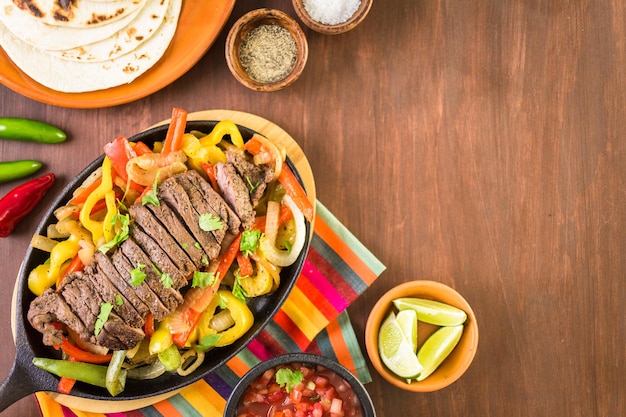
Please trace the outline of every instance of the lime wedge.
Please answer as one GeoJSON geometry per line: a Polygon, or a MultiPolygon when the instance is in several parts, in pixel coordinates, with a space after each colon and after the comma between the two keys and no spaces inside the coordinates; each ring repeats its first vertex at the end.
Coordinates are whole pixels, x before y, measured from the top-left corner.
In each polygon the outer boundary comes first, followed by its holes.
{"type": "Polygon", "coordinates": [[[383,322],[379,330],[379,339],[378,337],[379,353],[382,361],[394,374],[409,381],[416,378],[422,370],[422,366],[419,362],[410,342],[404,335],[401,328],[396,319],[395,313],[391,312],[383,322]]]}
{"type": "Polygon", "coordinates": [[[397,312],[396,319],[403,333],[406,338],[411,344],[412,351],[415,353],[417,352],[418,329],[418,319],[416,311],[412,309],[408,309],[397,312]]]}
{"type": "Polygon", "coordinates": [[[417,354],[418,361],[423,365],[423,370],[417,379],[419,381],[423,380],[434,372],[455,348],[461,338],[463,331],[463,325],[451,326],[442,327],[435,331],[421,346],[417,354]]]}
{"type": "Polygon", "coordinates": [[[464,323],[467,318],[467,314],[462,310],[453,306],[440,302],[432,300],[419,298],[398,298],[392,302],[400,311],[408,309],[412,309],[416,311],[418,316],[418,320],[427,323],[439,326],[456,326],[464,323]]]}

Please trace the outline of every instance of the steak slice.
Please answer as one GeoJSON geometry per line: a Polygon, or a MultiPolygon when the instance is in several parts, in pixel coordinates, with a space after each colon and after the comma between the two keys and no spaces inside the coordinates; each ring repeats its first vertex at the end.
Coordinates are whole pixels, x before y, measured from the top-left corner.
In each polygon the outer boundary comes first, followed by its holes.
{"type": "Polygon", "coordinates": [[[205,213],[222,219],[223,227],[211,231],[211,232],[217,243],[221,245],[228,228],[227,224],[218,212],[217,212],[209,205],[207,200],[198,188],[185,176],[176,176],[176,181],[183,189],[187,194],[191,203],[195,208],[198,213],[203,214],[205,213]]]}
{"type": "Polygon", "coordinates": [[[252,206],[256,207],[267,187],[267,184],[275,178],[273,166],[265,165],[257,166],[246,158],[244,152],[228,151],[226,154],[228,162],[232,164],[239,175],[247,183],[252,206]]]}
{"type": "Polygon", "coordinates": [[[178,289],[187,284],[187,279],[186,277],[167,255],[163,248],[139,227],[136,225],[130,229],[130,238],[146,253],[150,253],[150,257],[152,261],[161,271],[169,273],[174,280],[174,287],[178,289]]]}
{"type": "MultiPolygon", "coordinates": [[[[196,266],[187,254],[171,235],[147,208],[139,204],[135,204],[129,208],[130,213],[134,220],[135,226],[139,225],[143,231],[155,241],[163,250],[185,277],[189,276],[196,270],[196,266]]],[[[144,248],[147,252],[152,254],[152,252],[148,252],[147,248],[144,248]]]]}
{"type": "Polygon", "coordinates": [[[126,350],[131,349],[137,345],[140,341],[144,339],[145,334],[141,328],[134,327],[127,324],[119,317],[112,312],[104,324],[102,329],[96,338],[98,344],[107,347],[112,350],[126,350]]]}
{"type": "Polygon", "coordinates": [[[190,170],[183,174],[176,176],[176,180],[187,183],[194,186],[203,195],[205,203],[209,205],[218,216],[228,225],[229,231],[233,234],[237,234],[241,225],[241,221],[235,212],[231,208],[217,191],[197,172],[193,170],[190,170]]]}
{"type": "Polygon", "coordinates": [[[44,345],[51,346],[58,345],[63,342],[63,331],[57,328],[53,323],[58,322],[62,323],[76,332],[81,339],[88,340],[91,335],[87,330],[82,322],[75,314],[60,294],[51,289],[47,289],[44,293],[33,300],[30,305],[27,315],[27,319],[36,330],[43,334],[43,341],[44,345]]]}
{"type": "MultiPolygon", "coordinates": [[[[156,295],[144,281],[137,285],[131,284],[131,287],[140,299],[147,305],[155,320],[161,320],[167,316],[170,312],[161,302],[156,295]]],[[[131,272],[139,265],[132,265],[124,255],[121,250],[117,249],[112,255],[111,260],[120,275],[130,282],[131,272]]],[[[152,265],[146,265],[141,269],[147,274],[152,265]]]]}
{"type": "Polygon", "coordinates": [[[158,193],[159,199],[169,205],[172,210],[178,214],[185,225],[201,246],[209,260],[216,259],[220,252],[221,246],[215,239],[212,233],[201,229],[199,222],[200,213],[194,207],[184,189],[178,184],[174,178],[170,177],[162,182],[158,188],[158,193]]]}
{"type": "Polygon", "coordinates": [[[187,254],[195,266],[200,265],[202,259],[207,256],[204,251],[196,244],[196,240],[190,233],[182,222],[181,220],[171,208],[165,204],[161,204],[157,207],[149,203],[146,207],[152,212],[154,216],[167,230],[187,254]]]}
{"type": "Polygon", "coordinates": [[[142,327],[144,320],[141,315],[135,308],[131,302],[117,289],[105,275],[98,270],[96,264],[92,264],[85,269],[83,277],[99,294],[103,302],[107,302],[113,305],[114,312],[121,317],[123,321],[134,327],[142,327]]]}
{"type": "Polygon", "coordinates": [[[94,333],[96,319],[100,312],[102,302],[101,298],[88,281],[84,280],[82,271],[66,275],[57,290],[65,300],[68,305],[72,310],[80,319],[89,333],[92,334],[94,333]]]}
{"type": "MultiPolygon", "coordinates": [[[[166,286],[162,281],[162,277],[157,271],[151,260],[133,240],[129,239],[122,243],[120,249],[132,265],[137,265],[142,264],[147,266],[144,270],[146,277],[144,281],[158,297],[162,304],[170,311],[175,309],[183,300],[182,296],[177,290],[173,288],[173,280],[170,276],[171,283],[166,286]]],[[[166,271],[161,273],[170,275],[166,271]]]]}
{"type": "Polygon", "coordinates": [[[112,284],[122,295],[127,300],[133,305],[142,319],[142,326],[145,321],[145,317],[150,313],[150,309],[139,297],[135,292],[129,281],[122,277],[113,264],[111,260],[108,256],[97,250],[95,254],[98,270],[103,276],[109,279],[112,284]]]}
{"type": "Polygon", "coordinates": [[[253,224],[255,217],[255,213],[250,198],[248,187],[242,178],[240,177],[235,168],[231,163],[223,163],[221,162],[215,165],[216,171],[216,179],[219,186],[223,193],[224,198],[240,219],[244,229],[249,229],[253,224]]]}

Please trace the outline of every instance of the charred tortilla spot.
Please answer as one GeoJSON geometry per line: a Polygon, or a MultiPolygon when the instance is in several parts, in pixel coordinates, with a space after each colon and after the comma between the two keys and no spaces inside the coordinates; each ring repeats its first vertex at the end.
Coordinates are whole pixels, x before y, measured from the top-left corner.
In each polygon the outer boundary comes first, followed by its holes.
{"type": "Polygon", "coordinates": [[[13,3],[20,9],[29,11],[34,17],[41,18],[45,16],[45,15],[39,7],[34,3],[30,0],[13,0],[13,3]]]}
{"type": "Polygon", "coordinates": [[[93,25],[98,24],[103,22],[107,22],[113,20],[118,17],[122,15],[126,12],[126,8],[119,8],[113,13],[108,15],[104,15],[92,14],[92,18],[87,21],[87,25],[93,25]]]}

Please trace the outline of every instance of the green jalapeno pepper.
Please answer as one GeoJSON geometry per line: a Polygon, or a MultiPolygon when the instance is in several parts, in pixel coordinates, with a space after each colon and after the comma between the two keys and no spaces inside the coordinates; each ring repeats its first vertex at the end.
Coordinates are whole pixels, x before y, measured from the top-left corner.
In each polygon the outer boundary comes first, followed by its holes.
{"type": "Polygon", "coordinates": [[[0,162],[0,183],[10,182],[33,174],[39,170],[42,166],[41,162],[34,160],[16,160],[14,161],[0,162]]]}
{"type": "Polygon", "coordinates": [[[60,129],[51,125],[40,121],[23,118],[5,117],[0,119],[0,138],[12,140],[37,142],[47,144],[54,144],[64,142],[67,138],[66,133],[60,129]]]}

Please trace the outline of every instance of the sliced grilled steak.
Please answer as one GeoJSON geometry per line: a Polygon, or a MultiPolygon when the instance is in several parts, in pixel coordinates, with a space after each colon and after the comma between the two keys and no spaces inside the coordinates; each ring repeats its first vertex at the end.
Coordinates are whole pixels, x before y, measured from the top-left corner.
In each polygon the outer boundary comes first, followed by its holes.
{"type": "MultiPolygon", "coordinates": [[[[156,295],[145,281],[137,285],[130,285],[137,295],[148,307],[153,315],[155,320],[161,320],[169,314],[169,310],[164,306],[156,295]]],[[[139,265],[131,265],[130,263],[121,250],[116,250],[112,255],[111,260],[113,264],[122,277],[126,277],[126,280],[130,280],[131,275],[131,271],[135,269],[139,265]]],[[[150,265],[145,265],[142,269],[146,274],[152,266],[150,265]]]]}
{"type": "Polygon", "coordinates": [[[176,176],[176,180],[183,184],[183,182],[194,185],[197,190],[201,193],[206,204],[208,204],[213,210],[228,226],[230,233],[234,234],[238,233],[241,225],[241,221],[236,214],[230,207],[218,192],[214,190],[212,186],[196,171],[190,170],[183,174],[176,176]]]}
{"type": "Polygon", "coordinates": [[[91,335],[87,330],[80,319],[76,315],[60,294],[51,289],[47,289],[44,293],[33,300],[30,305],[27,315],[27,319],[35,329],[43,334],[43,341],[44,345],[51,346],[58,345],[63,342],[62,336],[63,332],[52,324],[58,322],[62,323],[73,330],[79,335],[81,339],[88,340],[91,335]]]}
{"type": "Polygon", "coordinates": [[[129,239],[123,242],[120,248],[123,253],[129,261],[131,265],[137,265],[141,264],[146,265],[144,272],[146,273],[145,284],[149,286],[169,312],[176,308],[183,300],[182,295],[177,290],[173,288],[173,279],[167,272],[159,270],[162,274],[168,274],[165,276],[160,275],[150,259],[134,241],[129,239]],[[171,280],[171,282],[163,283],[167,279],[171,280]]]}
{"type": "Polygon", "coordinates": [[[121,317],[123,321],[134,327],[141,327],[145,321],[132,304],[111,282],[105,275],[98,270],[96,265],[92,264],[86,268],[83,277],[100,295],[102,301],[110,303],[113,307],[115,313],[121,317]]]}
{"type": "Polygon", "coordinates": [[[175,283],[174,287],[178,289],[187,284],[187,277],[184,276],[182,271],[175,265],[161,246],[139,227],[136,225],[130,229],[130,237],[145,253],[149,253],[152,261],[157,267],[159,270],[170,273],[175,283]]]}
{"type": "Polygon", "coordinates": [[[180,270],[182,274],[186,277],[192,274],[195,270],[196,266],[179,244],[175,240],[172,236],[145,206],[139,205],[133,205],[128,209],[135,223],[134,226],[139,225],[143,231],[155,241],[163,250],[167,255],[180,270]]]}
{"type": "Polygon", "coordinates": [[[95,258],[97,263],[98,271],[110,281],[113,285],[135,308],[142,318],[142,326],[145,321],[145,317],[150,313],[149,307],[140,299],[127,279],[123,278],[119,273],[108,256],[99,251],[96,251],[95,258]]]}
{"type": "MultiPolygon", "coordinates": [[[[207,214],[222,219],[218,212],[215,211],[208,203],[201,191],[189,180],[187,176],[176,176],[175,178],[177,182],[187,194],[191,203],[199,214],[207,214]]],[[[211,232],[217,243],[221,245],[228,228],[228,224],[222,221],[223,225],[222,227],[211,231],[211,232]]]]}
{"type": "Polygon", "coordinates": [[[273,167],[266,165],[258,166],[248,160],[243,152],[229,151],[226,154],[228,160],[235,168],[240,177],[243,178],[245,183],[247,183],[252,207],[256,207],[260,199],[267,188],[267,184],[275,178],[273,167]]]}
{"type": "Polygon", "coordinates": [[[132,349],[146,336],[142,329],[130,326],[123,321],[118,316],[111,312],[108,319],[104,324],[103,328],[96,338],[98,344],[105,346],[112,350],[125,350],[132,349]]]}
{"type": "Polygon", "coordinates": [[[100,312],[101,305],[103,301],[100,296],[83,276],[83,272],[76,272],[66,276],[57,290],[65,300],[68,305],[72,310],[80,319],[89,333],[93,335],[96,319],[100,312]]]}
{"type": "Polygon", "coordinates": [[[255,213],[253,209],[249,194],[249,189],[247,185],[237,172],[235,168],[232,164],[219,162],[216,166],[216,179],[219,186],[223,193],[224,198],[240,219],[244,228],[247,229],[251,227],[255,218],[255,213]]]}
{"type": "Polygon", "coordinates": [[[200,214],[196,211],[184,189],[178,184],[174,178],[170,177],[162,182],[158,188],[158,196],[160,200],[168,205],[178,214],[185,225],[201,246],[209,259],[213,259],[217,258],[221,249],[221,245],[216,241],[212,233],[201,229],[199,223],[199,218],[200,214]]]}
{"type": "Polygon", "coordinates": [[[170,207],[165,204],[161,204],[157,206],[150,204],[145,206],[152,212],[154,216],[162,224],[187,254],[195,266],[200,265],[202,259],[207,256],[202,249],[198,247],[195,239],[186,228],[174,211],[170,207]]]}

